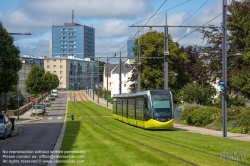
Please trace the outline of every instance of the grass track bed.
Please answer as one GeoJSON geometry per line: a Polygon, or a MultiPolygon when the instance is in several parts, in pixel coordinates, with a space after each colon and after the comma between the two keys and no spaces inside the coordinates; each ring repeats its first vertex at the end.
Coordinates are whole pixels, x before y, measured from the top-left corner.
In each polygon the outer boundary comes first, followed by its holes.
{"type": "MultiPolygon", "coordinates": [[[[171,155],[178,157],[182,159],[198,165],[237,165],[237,161],[224,160],[220,158],[221,152],[226,150],[229,151],[249,151],[249,142],[245,142],[234,140],[186,132],[181,130],[161,131],[151,131],[138,128],[118,121],[112,118],[103,118],[106,116],[112,116],[111,110],[104,107],[99,106],[92,102],[75,102],[75,109],[72,103],[69,102],[68,107],[68,115],[75,114],[75,121],[72,121],[69,117],[67,120],[66,131],[61,150],[83,150],[87,153],[84,154],[84,165],[192,165],[192,164],[184,162],[177,158],[172,157],[171,155]],[[168,152],[170,155],[163,154],[168,152]],[[93,118],[90,116],[96,116],[93,118]]],[[[249,154],[247,154],[245,160],[238,162],[238,165],[243,165],[240,162],[250,165],[249,154]]]]}

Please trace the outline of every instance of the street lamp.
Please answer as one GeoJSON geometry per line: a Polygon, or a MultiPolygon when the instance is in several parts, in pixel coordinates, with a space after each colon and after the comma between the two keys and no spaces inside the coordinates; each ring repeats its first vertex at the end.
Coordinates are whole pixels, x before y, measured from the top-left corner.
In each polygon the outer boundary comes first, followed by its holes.
{"type": "MultiPolygon", "coordinates": [[[[10,32],[7,34],[14,35],[31,35],[31,33],[30,32],[22,33],[10,33],[10,32]]],[[[19,120],[19,88],[17,88],[18,90],[18,100],[17,98],[18,102],[18,110],[17,115],[18,115],[17,119],[19,120]]],[[[7,110],[7,108],[6,101],[7,103],[6,98],[6,91],[5,94],[5,114],[7,110]]],[[[18,87],[19,87],[19,86],[18,85],[18,87]]]]}

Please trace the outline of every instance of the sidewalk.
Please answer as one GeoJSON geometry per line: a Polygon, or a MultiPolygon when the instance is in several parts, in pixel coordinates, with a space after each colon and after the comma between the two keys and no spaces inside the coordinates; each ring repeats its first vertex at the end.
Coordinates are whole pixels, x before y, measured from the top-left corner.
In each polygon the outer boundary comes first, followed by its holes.
{"type": "MultiPolygon", "coordinates": [[[[174,125],[175,128],[185,130],[189,132],[197,133],[205,135],[210,135],[219,137],[223,137],[223,131],[220,131],[208,129],[200,127],[190,126],[180,124],[176,123],[174,125]]],[[[245,134],[233,133],[227,132],[227,138],[238,140],[250,142],[250,136],[249,134],[245,134]]]]}
{"type": "MultiPolygon", "coordinates": [[[[91,91],[89,96],[86,92],[86,90],[81,90],[81,92],[83,92],[90,102],[91,101],[92,101],[102,106],[107,107],[107,102],[104,98],[100,98],[99,96],[99,104],[98,101],[98,96],[96,95],[94,95],[94,99],[93,101],[92,91],[91,91]]],[[[110,103],[108,103],[108,108],[112,109],[113,107],[114,106],[110,103]]]]}

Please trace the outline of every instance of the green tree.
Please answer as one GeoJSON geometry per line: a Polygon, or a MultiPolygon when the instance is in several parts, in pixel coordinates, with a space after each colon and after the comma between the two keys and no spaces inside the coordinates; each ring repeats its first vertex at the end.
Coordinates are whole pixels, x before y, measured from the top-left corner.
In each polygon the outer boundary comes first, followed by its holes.
{"type": "Polygon", "coordinates": [[[228,7],[228,9],[230,13],[228,16],[228,28],[230,31],[230,35],[228,38],[230,44],[229,51],[230,52],[239,52],[243,54],[243,58],[237,58],[238,62],[234,66],[238,67],[232,73],[229,81],[234,89],[248,97],[250,97],[250,84],[249,80],[250,72],[250,29],[249,25],[250,19],[250,0],[244,0],[242,1],[232,1],[232,2],[228,7]]]}
{"type": "MultiPolygon", "coordinates": [[[[155,31],[150,31],[140,37],[141,55],[141,80],[142,80],[141,84],[142,90],[153,89],[164,89],[164,61],[163,57],[164,49],[164,33],[160,33],[155,31]],[[153,56],[155,58],[149,58],[153,56]]],[[[170,54],[168,57],[169,67],[169,88],[174,92],[172,93],[177,94],[184,85],[190,81],[190,77],[186,70],[186,66],[189,61],[186,53],[180,51],[178,45],[174,42],[169,34],[168,39],[168,46],[170,54]]],[[[135,56],[138,48],[137,42],[138,44],[138,39],[135,40],[135,45],[133,49],[135,56]]],[[[131,80],[137,80],[137,70],[134,70],[133,77],[132,75],[131,80]]],[[[135,89],[135,85],[131,85],[130,89],[135,89]]],[[[137,59],[134,65],[137,66],[137,59]]]]}
{"type": "MultiPolygon", "coordinates": [[[[247,93],[246,89],[240,88],[236,83],[236,79],[239,79],[247,77],[247,74],[250,69],[250,29],[249,25],[250,17],[250,0],[236,1],[232,0],[228,6],[229,13],[227,17],[228,21],[228,34],[227,32],[228,39],[227,43],[229,44],[228,49],[227,55],[232,55],[239,52],[243,54],[243,57],[228,57],[227,73],[228,79],[227,86],[228,92],[241,93],[249,96],[250,92],[249,90],[247,93]],[[241,73],[240,77],[237,76],[241,73]]],[[[203,34],[203,39],[207,41],[206,47],[200,47],[200,50],[203,54],[199,59],[200,64],[197,73],[202,79],[202,83],[214,82],[220,80],[222,77],[222,64],[221,66],[222,58],[222,33],[221,28],[212,28],[208,30],[202,29],[201,31],[203,34]]],[[[242,80],[238,80],[238,82],[245,82],[242,80]]],[[[245,88],[250,85],[244,85],[245,88]]]]}
{"type": "Polygon", "coordinates": [[[14,86],[16,86],[18,82],[18,71],[21,69],[22,65],[19,55],[20,51],[19,48],[14,45],[14,41],[13,37],[9,35],[7,31],[3,26],[1,22],[0,23],[0,70],[0,95],[1,93],[10,91],[13,87],[14,86]]]}
{"type": "Polygon", "coordinates": [[[26,91],[31,94],[35,94],[36,95],[41,94],[47,91],[45,81],[44,74],[45,76],[45,70],[37,65],[33,65],[27,78],[25,82],[26,84],[26,91]]]}
{"type": "Polygon", "coordinates": [[[213,105],[213,99],[216,94],[216,90],[213,86],[205,85],[199,85],[195,83],[189,83],[181,90],[182,98],[183,96],[183,101],[191,104],[195,103],[197,104],[209,106],[213,105]]]}

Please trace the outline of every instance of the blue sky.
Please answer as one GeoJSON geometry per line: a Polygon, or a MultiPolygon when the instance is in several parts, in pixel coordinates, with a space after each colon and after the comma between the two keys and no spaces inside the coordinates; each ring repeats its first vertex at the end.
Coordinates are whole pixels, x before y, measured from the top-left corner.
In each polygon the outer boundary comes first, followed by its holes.
{"type": "MultiPolygon", "coordinates": [[[[15,40],[15,44],[21,49],[21,55],[28,54],[36,56],[48,56],[48,41],[51,37],[52,25],[62,25],[66,22],[71,22],[72,10],[74,10],[74,22],[94,27],[96,35],[95,42],[96,52],[96,56],[112,56],[114,52],[122,51],[124,55],[126,52],[125,41],[130,40],[136,33],[138,29],[129,27],[133,24],[150,17],[159,9],[158,13],[163,13],[157,15],[150,20],[147,25],[165,25],[165,13],[167,10],[168,16],[168,25],[181,25],[184,21],[184,25],[202,25],[214,18],[222,12],[222,0],[168,0],[163,4],[164,0],[0,0],[0,20],[8,32],[17,32],[15,33],[29,32],[33,34],[30,36],[14,36],[15,40]],[[111,47],[121,43],[123,43],[115,47],[111,47]]],[[[181,40],[180,39],[188,33],[192,29],[188,28],[170,28],[169,32],[174,41],[178,41],[179,44],[185,46],[197,44],[202,45],[201,34],[195,32],[181,40]]],[[[222,21],[221,16],[209,23],[210,24],[219,26],[222,21]]],[[[163,28],[154,28],[152,30],[163,31],[163,28]]],[[[145,28],[140,34],[147,32],[149,28],[145,28]]],[[[145,25],[145,21],[136,25],[145,25]]]]}

